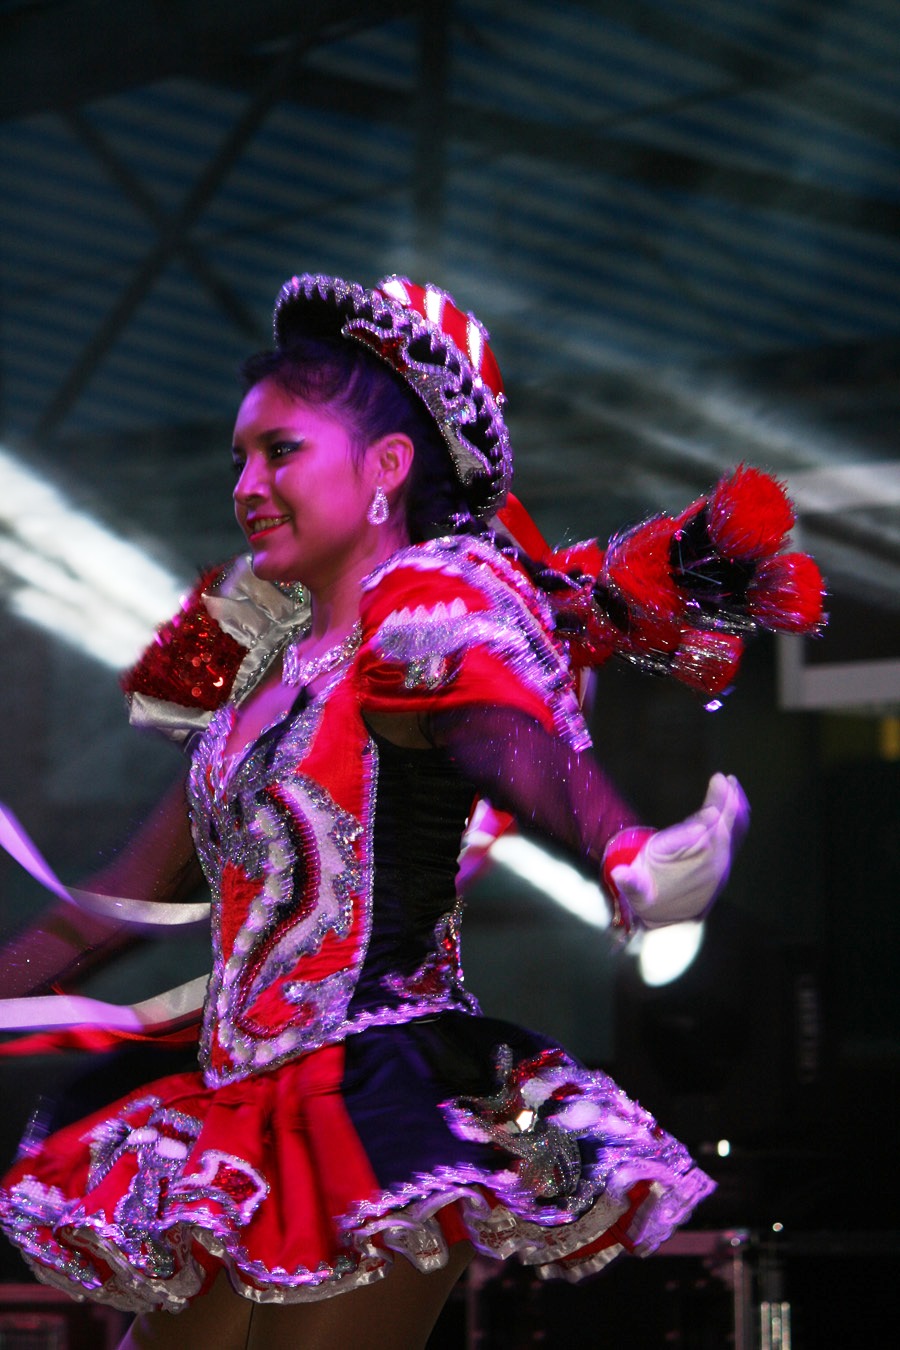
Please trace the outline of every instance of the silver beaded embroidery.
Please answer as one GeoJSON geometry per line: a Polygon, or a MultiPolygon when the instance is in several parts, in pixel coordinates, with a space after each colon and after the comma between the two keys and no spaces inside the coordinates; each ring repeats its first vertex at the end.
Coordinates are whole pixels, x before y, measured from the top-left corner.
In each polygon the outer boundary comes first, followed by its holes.
{"type": "Polygon", "coordinates": [[[365,589],[372,589],[400,567],[457,577],[479,597],[475,608],[462,596],[432,605],[403,606],[385,617],[374,636],[373,645],[382,659],[404,666],[404,688],[431,691],[452,684],[467,650],[478,644],[500,657],[513,683],[519,681],[538,695],[551,711],[556,731],[575,749],[588,749],[590,741],[565,659],[551,637],[553,622],[545,599],[518,570],[486,540],[468,537],[447,537],[400,550],[366,581],[365,589]]]}
{"type": "Polygon", "coordinates": [[[215,716],[191,767],[191,790],[196,843],[213,893],[214,966],[207,995],[200,1058],[210,1084],[224,1083],[279,1064],[299,1053],[336,1038],[344,1022],[367,942],[371,869],[361,864],[356,851],[365,825],[338,807],[326,789],[299,771],[319,726],[325,702],[316,702],[287,722],[269,742],[261,737],[235,765],[228,765],[223,748],[234,717],[230,708],[215,716]],[[303,958],[317,953],[328,933],[346,939],[359,903],[362,907],[361,940],[348,956],[351,965],[318,981],[287,981],[282,985],[283,1015],[279,1027],[257,1025],[251,1007],[260,996],[302,966],[303,958]],[[228,954],[222,950],[222,877],[229,864],[257,887],[228,954]],[[213,1065],[216,1044],[228,1061],[213,1065]]]}
{"type": "MultiPolygon", "coordinates": [[[[216,714],[197,751],[190,781],[197,848],[213,890],[215,961],[206,1003],[200,1056],[210,1084],[229,1082],[370,1026],[407,1021],[423,1012],[453,1007],[473,1010],[478,1006],[464,989],[458,956],[458,910],[437,926],[433,949],[415,972],[386,977],[384,1005],[349,1012],[365,957],[371,921],[371,836],[378,763],[371,740],[362,753],[366,806],[359,821],[339,808],[325,785],[303,774],[302,766],[318,732],[326,702],[343,681],[355,679],[353,667],[336,675],[320,699],[279,727],[274,737],[263,736],[234,764],[223,753],[234,713],[228,707],[216,714]],[[222,950],[222,881],[228,866],[253,891],[229,953],[222,950]],[[316,954],[328,936],[346,940],[354,924],[358,942],[348,945],[346,966],[318,980],[304,979],[303,960],[316,954]],[[280,1021],[261,1026],[251,1016],[254,1002],[277,987],[281,1003],[280,1021]]],[[[388,615],[368,643],[383,659],[404,665],[406,688],[434,690],[451,680],[466,651],[477,644],[501,657],[505,666],[547,704],[562,735],[579,748],[589,741],[563,659],[550,637],[549,616],[533,587],[492,546],[481,540],[445,539],[400,551],[366,585],[370,588],[402,566],[459,577],[467,591],[480,597],[479,608],[471,609],[462,596],[433,606],[401,606],[388,615]]],[[[339,760],[343,749],[335,743],[332,754],[339,760]]]]}
{"type": "Polygon", "coordinates": [[[700,1197],[713,1188],[708,1176],[696,1169],[685,1147],[659,1127],[654,1118],[603,1073],[588,1071],[560,1050],[549,1050],[515,1064],[508,1045],[497,1050],[497,1091],[482,1098],[460,1097],[442,1104],[447,1121],[458,1137],[491,1144],[508,1158],[505,1168],[492,1174],[491,1188],[513,1211],[540,1223],[559,1223],[581,1213],[603,1193],[622,1201],[637,1179],[658,1183],[664,1196],[648,1224],[669,1232],[700,1197]],[[579,1140],[588,1147],[583,1159],[579,1140]]]}
{"type": "Polygon", "coordinates": [[[408,1004],[412,1002],[429,1005],[429,1011],[451,1007],[462,1008],[475,1012],[479,1011],[477,1000],[464,986],[460,954],[460,926],[464,905],[459,899],[453,910],[441,918],[435,928],[432,949],[417,969],[408,975],[392,974],[385,976],[382,982],[385,988],[408,1004]]]}

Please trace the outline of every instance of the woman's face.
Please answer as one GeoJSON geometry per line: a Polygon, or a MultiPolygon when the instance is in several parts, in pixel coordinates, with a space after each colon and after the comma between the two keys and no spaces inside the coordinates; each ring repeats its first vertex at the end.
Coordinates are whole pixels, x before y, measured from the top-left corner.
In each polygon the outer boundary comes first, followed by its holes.
{"type": "Polygon", "coordinates": [[[235,514],[252,550],[254,572],[263,580],[304,582],[313,592],[333,584],[350,569],[367,571],[373,528],[365,519],[377,479],[367,454],[358,464],[354,459],[350,437],[342,423],[326,411],[293,396],[269,377],[251,388],[239,408],[234,431],[233,454],[238,477],[234,490],[235,514]]]}

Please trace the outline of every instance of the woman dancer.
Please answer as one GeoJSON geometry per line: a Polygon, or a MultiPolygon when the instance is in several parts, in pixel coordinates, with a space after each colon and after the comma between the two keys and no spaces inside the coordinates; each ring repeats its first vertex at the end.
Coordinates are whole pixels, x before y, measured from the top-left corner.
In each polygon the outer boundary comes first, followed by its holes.
{"type": "MultiPolygon", "coordinates": [[[[603,1074],[589,1071],[540,1035],[482,1016],[461,978],[455,874],[461,837],[476,794],[566,845],[605,876],[619,926],[664,923],[702,915],[722,886],[747,809],[738,784],[717,774],[698,814],[660,833],[639,827],[592,759],[571,676],[572,661],[603,660],[613,648],[711,689],[733,674],[736,637],[717,631],[710,585],[750,622],[752,568],[722,596],[720,550],[700,599],[684,585],[670,610],[629,600],[625,544],[610,549],[606,574],[587,571],[593,550],[529,559],[498,521],[512,470],[499,376],[484,330],[441,291],[390,278],[371,291],[334,278],[303,276],[286,283],[276,304],[276,349],[250,361],[234,434],[235,510],[253,556],[209,576],[127,679],[134,720],[155,722],[190,745],[190,776],[102,887],[165,902],[189,892],[198,858],[213,895],[213,966],[202,1014],[199,1069],[158,1080],[24,1150],[0,1192],[1,1222],[43,1280],[137,1313],[122,1350],[150,1347],[421,1347],[473,1248],[500,1258],[515,1254],[541,1272],[579,1279],[625,1251],[650,1252],[713,1186],[680,1146],[603,1074]],[[699,604],[706,616],[699,636],[684,616],[699,604]]],[[[728,530],[709,499],[670,524],[684,553],[728,530]]]]}

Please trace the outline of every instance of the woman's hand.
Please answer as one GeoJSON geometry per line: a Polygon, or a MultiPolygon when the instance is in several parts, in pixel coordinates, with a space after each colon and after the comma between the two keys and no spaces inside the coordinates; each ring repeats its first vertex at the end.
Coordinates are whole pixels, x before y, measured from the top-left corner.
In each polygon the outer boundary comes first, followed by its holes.
{"type": "Polygon", "coordinates": [[[619,899],[643,927],[649,928],[701,918],[708,910],[727,880],[732,858],[746,831],[750,812],[749,804],[736,778],[716,773],[712,778],[702,808],[684,821],[649,835],[631,862],[611,867],[607,876],[619,899]]]}

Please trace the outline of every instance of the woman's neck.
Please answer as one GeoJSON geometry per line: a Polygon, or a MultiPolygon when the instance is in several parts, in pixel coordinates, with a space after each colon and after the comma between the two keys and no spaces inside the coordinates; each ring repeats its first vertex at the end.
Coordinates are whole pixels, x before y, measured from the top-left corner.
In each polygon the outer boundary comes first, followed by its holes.
{"type": "Polygon", "coordinates": [[[407,532],[386,528],[379,531],[376,537],[376,547],[357,558],[337,575],[318,586],[308,586],[311,610],[310,643],[329,637],[342,636],[349,632],[358,620],[363,580],[376,568],[389,559],[396,551],[409,543],[407,532]]]}

